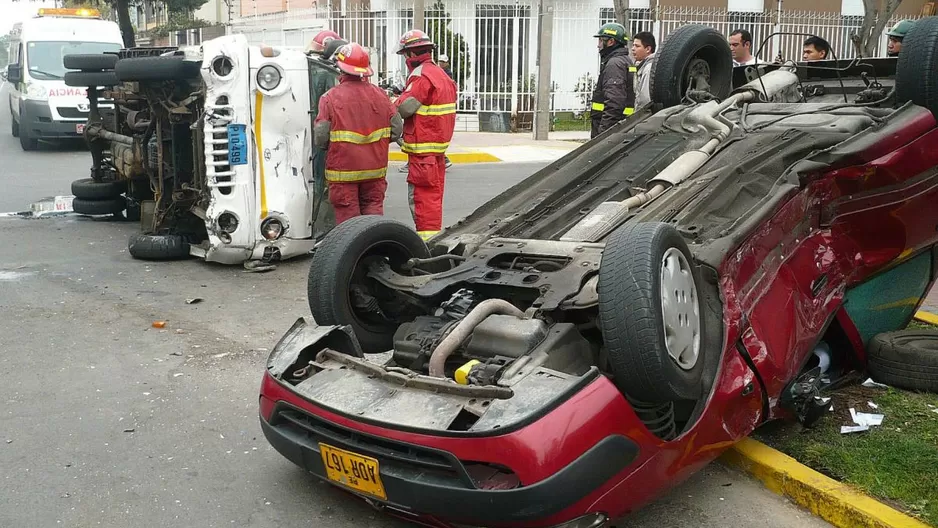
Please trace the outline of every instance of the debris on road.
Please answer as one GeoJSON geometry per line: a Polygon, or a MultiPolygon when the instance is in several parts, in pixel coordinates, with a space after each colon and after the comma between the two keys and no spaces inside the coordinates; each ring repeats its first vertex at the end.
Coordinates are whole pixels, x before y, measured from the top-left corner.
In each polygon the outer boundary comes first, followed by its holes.
{"type": "Polygon", "coordinates": [[[872,378],[869,378],[861,384],[863,387],[872,388],[884,388],[882,389],[888,388],[888,386],[874,381],[873,382],[872,378]]]}
{"type": "Polygon", "coordinates": [[[155,328],[161,328],[159,329],[165,328],[167,322],[163,321],[156,321],[152,323],[152,327],[155,328]]]}
{"type": "Polygon", "coordinates": [[[196,304],[202,302],[204,299],[197,297],[196,298],[186,299],[186,304],[196,304]]]}

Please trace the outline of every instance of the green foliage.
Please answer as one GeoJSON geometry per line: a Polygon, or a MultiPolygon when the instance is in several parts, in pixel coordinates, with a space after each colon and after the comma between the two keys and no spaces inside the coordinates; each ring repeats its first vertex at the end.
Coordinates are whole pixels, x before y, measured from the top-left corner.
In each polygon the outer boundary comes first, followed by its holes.
{"type": "Polygon", "coordinates": [[[453,77],[460,90],[464,90],[464,83],[470,72],[470,58],[469,47],[462,35],[454,32],[449,27],[452,18],[446,11],[442,0],[436,0],[425,12],[426,32],[437,45],[437,58],[441,53],[449,56],[453,77]]]}
{"type": "Polygon", "coordinates": [[[187,13],[170,12],[168,23],[157,27],[148,32],[149,36],[154,37],[166,37],[172,32],[190,29],[194,29],[212,26],[212,24],[207,21],[190,17],[187,13]]]}
{"type": "Polygon", "coordinates": [[[62,0],[62,6],[69,8],[90,8],[97,9],[101,14],[103,19],[109,19],[112,12],[112,4],[109,2],[103,2],[96,0],[62,0]]]}

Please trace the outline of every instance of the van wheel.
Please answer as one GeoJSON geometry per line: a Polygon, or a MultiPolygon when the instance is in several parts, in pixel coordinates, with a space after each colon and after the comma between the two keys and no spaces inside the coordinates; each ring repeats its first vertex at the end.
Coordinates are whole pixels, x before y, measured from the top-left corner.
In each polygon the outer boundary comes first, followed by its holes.
{"type": "Polygon", "coordinates": [[[163,261],[170,260],[179,260],[189,258],[190,254],[190,245],[185,237],[181,235],[163,234],[153,234],[135,233],[129,238],[128,251],[134,259],[163,261]]]}
{"type": "Polygon", "coordinates": [[[71,193],[77,198],[88,200],[99,200],[119,197],[126,189],[126,183],[123,181],[104,181],[100,182],[96,181],[91,178],[84,178],[72,182],[71,187],[71,193]]]}
{"type": "Polygon", "coordinates": [[[114,215],[121,213],[126,207],[126,199],[122,196],[93,200],[79,198],[75,198],[72,203],[73,212],[80,214],[93,216],[114,215]]]}
{"type": "Polygon", "coordinates": [[[12,116],[12,111],[11,114],[11,133],[14,138],[15,138],[19,137],[19,125],[16,121],[12,116]]]}
{"type": "Polygon", "coordinates": [[[113,71],[86,72],[82,71],[76,72],[65,72],[64,81],[67,86],[78,87],[95,87],[102,86],[109,87],[119,84],[117,77],[113,71]]]}
{"type": "Polygon", "coordinates": [[[113,70],[118,60],[118,55],[110,53],[102,53],[100,54],[72,54],[63,56],[63,64],[66,69],[73,70],[80,70],[90,72],[109,70],[113,70]]]}
{"type": "Polygon", "coordinates": [[[157,81],[181,81],[199,78],[201,63],[193,61],[187,61],[182,57],[176,56],[140,57],[123,59],[117,62],[115,69],[117,79],[122,82],[157,81]]]}

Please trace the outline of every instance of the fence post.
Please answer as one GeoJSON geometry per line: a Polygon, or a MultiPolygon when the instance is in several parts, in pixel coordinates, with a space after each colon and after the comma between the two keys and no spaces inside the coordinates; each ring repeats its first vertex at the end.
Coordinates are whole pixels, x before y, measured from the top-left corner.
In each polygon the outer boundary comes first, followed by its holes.
{"type": "Polygon", "coordinates": [[[414,17],[413,25],[413,29],[414,28],[426,31],[424,19],[425,17],[425,0],[415,0],[413,10],[413,19],[414,17]]]}
{"type": "Polygon", "coordinates": [[[534,140],[547,140],[549,136],[550,124],[550,108],[552,45],[553,15],[553,0],[540,0],[539,11],[539,25],[538,64],[537,87],[534,140]]]}

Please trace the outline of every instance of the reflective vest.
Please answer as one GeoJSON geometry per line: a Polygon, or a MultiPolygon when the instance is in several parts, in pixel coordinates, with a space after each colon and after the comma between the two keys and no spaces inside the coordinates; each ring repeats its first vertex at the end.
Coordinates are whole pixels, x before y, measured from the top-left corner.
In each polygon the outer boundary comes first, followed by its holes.
{"type": "Polygon", "coordinates": [[[447,149],[452,139],[455,127],[456,117],[457,88],[455,83],[443,69],[431,62],[425,62],[415,68],[409,77],[404,91],[399,100],[398,105],[412,95],[422,102],[422,106],[417,110],[416,114],[405,120],[403,130],[403,144],[401,150],[406,153],[417,155],[426,154],[443,154],[447,149]]]}
{"type": "Polygon", "coordinates": [[[384,91],[367,81],[349,80],[343,78],[340,83],[322,96],[326,115],[321,117],[331,122],[325,172],[326,179],[331,182],[357,182],[377,179],[386,177],[391,130],[391,120],[396,110],[384,91]]]}

